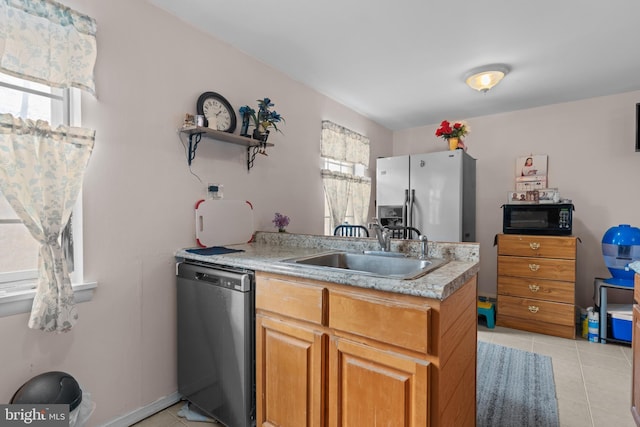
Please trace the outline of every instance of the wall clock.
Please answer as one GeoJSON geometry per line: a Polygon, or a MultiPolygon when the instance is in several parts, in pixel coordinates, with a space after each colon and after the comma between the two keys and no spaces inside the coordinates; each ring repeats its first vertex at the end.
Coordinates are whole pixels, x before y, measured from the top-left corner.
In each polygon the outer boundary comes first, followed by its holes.
{"type": "Polygon", "coordinates": [[[197,114],[206,116],[204,126],[224,132],[232,133],[236,127],[236,116],[234,110],[229,102],[220,94],[213,92],[205,92],[197,99],[197,114]]]}

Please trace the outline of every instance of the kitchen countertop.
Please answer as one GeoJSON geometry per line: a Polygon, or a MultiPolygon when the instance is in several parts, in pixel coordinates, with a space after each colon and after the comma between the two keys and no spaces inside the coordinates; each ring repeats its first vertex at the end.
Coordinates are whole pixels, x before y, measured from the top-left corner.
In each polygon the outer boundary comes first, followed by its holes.
{"type": "MultiPolygon", "coordinates": [[[[479,271],[479,243],[428,242],[428,257],[446,259],[448,263],[425,275],[413,280],[407,280],[369,276],[352,272],[313,268],[298,264],[296,265],[282,261],[292,258],[308,256],[335,250],[358,252],[365,250],[379,250],[379,244],[375,238],[352,238],[258,231],[254,235],[251,243],[224,246],[231,249],[238,249],[243,251],[219,255],[198,255],[183,249],[176,253],[176,260],[193,260],[243,268],[251,270],[275,273],[378,290],[443,300],[452,294],[479,271]]],[[[416,258],[420,250],[420,242],[416,241],[392,239],[391,252],[401,252],[416,258]]]]}

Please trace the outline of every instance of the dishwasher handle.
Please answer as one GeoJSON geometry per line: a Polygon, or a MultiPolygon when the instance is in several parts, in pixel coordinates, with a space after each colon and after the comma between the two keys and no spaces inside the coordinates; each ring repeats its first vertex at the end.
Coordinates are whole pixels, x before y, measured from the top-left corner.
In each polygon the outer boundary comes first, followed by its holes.
{"type": "Polygon", "coordinates": [[[212,266],[208,266],[196,265],[188,263],[181,263],[178,267],[178,278],[199,282],[205,284],[227,288],[238,291],[247,292],[253,290],[253,272],[247,271],[234,271],[224,268],[216,268],[212,266]]]}
{"type": "Polygon", "coordinates": [[[212,276],[206,273],[200,272],[196,272],[194,276],[195,280],[208,282],[215,283],[217,284],[219,281],[219,277],[215,276],[212,276]]]}

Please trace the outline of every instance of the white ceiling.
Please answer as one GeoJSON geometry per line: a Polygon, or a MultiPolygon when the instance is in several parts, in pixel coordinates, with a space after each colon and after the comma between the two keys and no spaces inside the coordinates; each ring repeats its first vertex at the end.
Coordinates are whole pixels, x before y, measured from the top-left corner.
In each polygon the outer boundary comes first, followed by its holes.
{"type": "Polygon", "coordinates": [[[246,53],[392,130],[397,130],[437,123],[444,119],[454,120],[635,90],[640,90],[640,0],[539,0],[535,1],[503,0],[241,0],[148,0],[154,4],[246,53]],[[494,63],[505,63],[512,69],[501,83],[485,94],[474,91],[465,85],[463,77],[471,68],[494,63]]]}

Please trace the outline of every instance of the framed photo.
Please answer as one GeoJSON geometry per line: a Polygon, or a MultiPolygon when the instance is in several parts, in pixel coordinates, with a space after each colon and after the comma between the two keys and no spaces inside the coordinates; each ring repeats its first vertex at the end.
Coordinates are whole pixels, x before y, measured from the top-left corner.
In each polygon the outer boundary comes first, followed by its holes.
{"type": "Polygon", "coordinates": [[[539,203],[539,190],[530,190],[528,191],[521,191],[509,192],[507,202],[509,204],[534,204],[539,203]]]}
{"type": "Polygon", "coordinates": [[[547,167],[548,155],[527,155],[529,156],[518,157],[516,160],[516,167],[515,174],[516,178],[534,177],[545,178],[546,181],[547,171],[547,167]]]}
{"type": "Polygon", "coordinates": [[[546,188],[538,190],[539,203],[557,203],[559,200],[559,193],[557,188],[546,188]]]}

